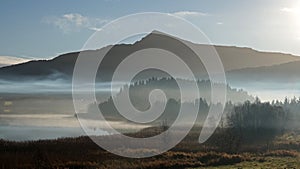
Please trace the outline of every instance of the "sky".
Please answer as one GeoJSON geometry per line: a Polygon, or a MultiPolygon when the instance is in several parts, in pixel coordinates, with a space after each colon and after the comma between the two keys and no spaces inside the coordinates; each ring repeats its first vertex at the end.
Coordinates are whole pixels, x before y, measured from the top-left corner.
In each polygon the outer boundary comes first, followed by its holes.
{"type": "Polygon", "coordinates": [[[24,1],[10,0],[2,0],[0,7],[0,19],[1,23],[0,32],[0,56],[6,56],[6,62],[17,62],[14,57],[18,57],[20,61],[31,59],[47,59],[52,58],[62,53],[80,50],[89,37],[97,30],[106,24],[113,20],[126,15],[143,12],[160,12],[173,14],[184,18],[199,27],[207,36],[213,44],[232,46],[250,47],[258,50],[289,53],[300,56],[300,3],[295,0],[254,0],[250,1],[228,0],[224,1],[210,0],[203,0],[195,1],[187,0],[183,1],[176,0],[152,1],[138,0],[91,0],[87,1],[79,0],[75,1],[65,0],[54,0],[48,1],[28,0],[24,1]]]}

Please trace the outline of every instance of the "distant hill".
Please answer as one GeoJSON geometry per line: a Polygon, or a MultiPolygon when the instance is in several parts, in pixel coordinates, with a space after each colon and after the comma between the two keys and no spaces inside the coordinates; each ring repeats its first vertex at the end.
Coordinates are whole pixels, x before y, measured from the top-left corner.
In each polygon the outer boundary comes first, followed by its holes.
{"type": "MultiPolygon", "coordinates": [[[[113,46],[110,52],[108,53],[100,66],[98,77],[105,81],[109,81],[113,72],[119,63],[130,54],[146,47],[158,48],[162,48],[170,50],[179,55],[182,56],[183,60],[189,65],[193,71],[199,73],[199,78],[203,77],[206,73],[204,66],[195,58],[191,57],[191,51],[177,40],[163,34],[150,33],[141,40],[133,44],[121,44],[113,46]]],[[[38,60],[0,68],[0,79],[11,80],[21,80],[30,79],[34,80],[43,79],[55,79],[59,78],[66,79],[71,79],[75,63],[78,56],[79,52],[75,52],[71,53],[63,54],[51,60],[38,60]]],[[[300,61],[300,57],[287,54],[265,52],[261,52],[248,48],[244,48],[224,46],[215,46],[217,52],[218,52],[226,71],[234,72],[236,70],[247,68],[255,68],[265,66],[269,66],[287,63],[289,62],[300,61]]],[[[90,51],[84,51],[91,55],[95,56],[104,49],[101,49],[90,51]]],[[[199,49],[208,45],[195,44],[199,49]]],[[[153,75],[151,71],[149,76],[153,75]]]]}
{"type": "Polygon", "coordinates": [[[257,81],[264,82],[274,82],[287,83],[292,82],[292,83],[300,81],[300,73],[299,75],[300,69],[300,61],[295,61],[293,62],[285,63],[276,65],[268,66],[264,66],[256,68],[248,68],[236,70],[234,70],[227,72],[227,79],[230,81],[238,81],[246,83],[249,82],[253,82],[257,81]]]}
{"type": "Polygon", "coordinates": [[[262,52],[254,50],[250,48],[233,47],[227,46],[215,46],[216,49],[221,59],[223,64],[226,71],[241,69],[246,68],[253,68],[265,66],[269,66],[286,63],[296,61],[300,61],[300,57],[289,54],[278,53],[268,52],[262,52]]]}
{"type": "Polygon", "coordinates": [[[73,53],[69,53],[61,55],[53,59],[49,60],[35,60],[19,64],[4,67],[0,68],[0,78],[3,79],[16,80],[31,79],[38,80],[36,79],[61,78],[71,78],[68,76],[72,75],[74,66],[78,55],[78,51],[73,53]]]}
{"type": "Polygon", "coordinates": [[[9,56],[0,56],[0,67],[1,67],[17,64],[25,62],[27,62],[30,60],[28,59],[19,57],[9,56]]]}

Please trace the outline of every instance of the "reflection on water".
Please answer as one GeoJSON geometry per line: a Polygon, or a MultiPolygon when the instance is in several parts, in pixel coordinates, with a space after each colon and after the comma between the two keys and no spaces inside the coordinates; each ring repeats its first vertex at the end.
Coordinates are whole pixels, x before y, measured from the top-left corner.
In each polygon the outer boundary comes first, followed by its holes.
{"type": "MultiPolygon", "coordinates": [[[[61,114],[63,115],[53,114],[0,114],[0,138],[4,139],[13,140],[27,140],[48,139],[52,139],[62,137],[75,137],[85,135],[87,134],[82,130],[78,121],[73,115],[61,114]]],[[[85,124],[89,124],[87,131],[90,135],[103,135],[110,134],[104,126],[104,122],[99,120],[91,119],[85,119],[85,124]]],[[[123,122],[109,121],[109,123],[112,127],[121,131],[125,131],[130,132],[136,131],[149,126],[135,125],[123,122]]]]}
{"type": "MultiPolygon", "coordinates": [[[[85,135],[81,128],[69,127],[45,127],[39,126],[41,127],[33,126],[0,126],[0,138],[7,140],[11,140],[22,141],[30,140],[49,139],[54,139],[64,137],[76,137],[80,136],[85,135]]],[[[101,132],[103,133],[99,135],[101,135],[108,134],[104,131],[101,132]]]]}

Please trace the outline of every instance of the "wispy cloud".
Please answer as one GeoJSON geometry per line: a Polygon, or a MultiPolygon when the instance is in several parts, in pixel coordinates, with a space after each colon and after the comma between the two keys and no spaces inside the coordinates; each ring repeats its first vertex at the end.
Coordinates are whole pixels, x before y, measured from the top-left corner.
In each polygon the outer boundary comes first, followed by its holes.
{"type": "Polygon", "coordinates": [[[188,17],[195,17],[204,16],[208,16],[209,14],[201,12],[191,11],[180,11],[172,13],[174,15],[185,18],[188,17]]]}
{"type": "Polygon", "coordinates": [[[280,9],[281,12],[290,13],[295,13],[296,11],[296,9],[294,8],[284,7],[280,9]]]}
{"type": "Polygon", "coordinates": [[[11,65],[20,63],[29,61],[30,59],[21,58],[17,57],[9,56],[0,56],[0,67],[11,65]]]}
{"type": "Polygon", "coordinates": [[[98,31],[102,30],[102,28],[92,27],[89,28],[89,29],[94,31],[98,31]]]}
{"type": "Polygon", "coordinates": [[[48,24],[51,24],[57,27],[66,33],[70,32],[79,31],[83,29],[97,30],[96,31],[100,30],[99,26],[100,27],[104,25],[104,24],[108,22],[108,20],[104,19],[87,17],[77,13],[69,13],[58,17],[59,16],[52,16],[43,18],[43,20],[42,21],[48,24]]]}

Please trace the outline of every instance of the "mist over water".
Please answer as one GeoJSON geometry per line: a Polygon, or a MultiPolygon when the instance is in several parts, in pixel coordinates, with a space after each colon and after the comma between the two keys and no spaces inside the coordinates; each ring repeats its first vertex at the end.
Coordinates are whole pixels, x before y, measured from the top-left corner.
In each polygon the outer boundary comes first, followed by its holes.
{"type": "MultiPolygon", "coordinates": [[[[0,139],[22,141],[27,140],[54,139],[64,137],[75,137],[87,135],[82,129],[77,118],[75,116],[75,112],[72,97],[72,85],[70,81],[58,80],[46,80],[42,81],[26,81],[22,82],[10,81],[0,81],[0,139]]],[[[95,119],[84,119],[89,125],[87,130],[90,135],[104,135],[109,134],[103,124],[105,122],[95,119]]],[[[98,101],[101,102],[108,99],[111,93],[111,92],[110,83],[97,83],[95,87],[98,101]]],[[[123,122],[111,121],[110,125],[117,129],[126,132],[136,131],[147,126],[139,126],[127,124],[123,122]]],[[[120,89],[114,89],[112,93],[119,92],[120,89]]],[[[87,108],[85,107],[81,110],[85,112],[87,108]]]]}
{"type": "MultiPolygon", "coordinates": [[[[19,82],[2,80],[0,83],[0,94],[0,138],[2,139],[22,141],[25,140],[52,139],[63,137],[74,137],[86,135],[81,128],[74,111],[72,96],[72,85],[70,81],[58,80],[30,81],[19,82]]],[[[240,82],[231,82],[229,86],[239,89],[241,88],[248,92],[250,95],[257,96],[263,101],[282,100],[286,97],[290,98],[300,96],[300,83],[265,83],[254,82],[245,84],[240,82]]],[[[97,100],[100,102],[107,100],[110,95],[110,83],[96,83],[97,100]]],[[[103,126],[103,122],[91,119],[86,119],[90,125],[90,132],[94,135],[102,135],[109,134],[103,126]]],[[[111,125],[118,129],[126,129],[126,131],[136,131],[146,126],[138,126],[122,122],[110,122],[111,125]]],[[[113,90],[113,92],[118,93],[120,88],[113,90]]],[[[120,81],[120,87],[123,85],[120,81]]]]}
{"type": "MultiPolygon", "coordinates": [[[[74,116],[75,112],[73,107],[72,94],[72,86],[71,82],[62,80],[25,81],[6,81],[0,80],[0,87],[0,138],[4,139],[21,141],[26,140],[51,139],[63,137],[76,137],[86,135],[84,131],[82,130],[78,121],[74,116]]],[[[107,99],[111,84],[107,83],[96,84],[96,89],[100,96],[103,96],[103,99],[107,99]]],[[[91,133],[94,135],[103,135],[108,133],[98,125],[99,121],[90,120],[91,133]]],[[[113,124],[118,127],[119,124],[113,124]]]]}

